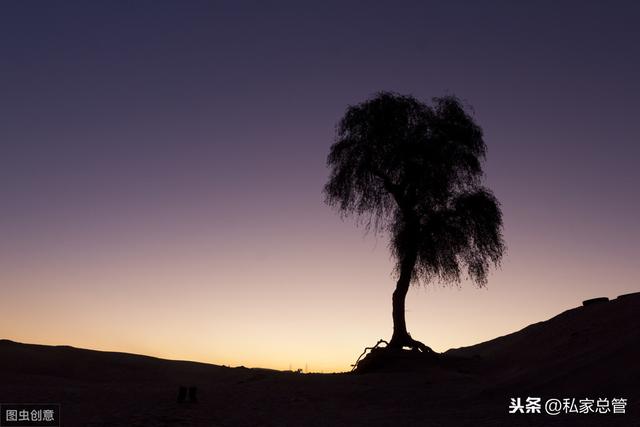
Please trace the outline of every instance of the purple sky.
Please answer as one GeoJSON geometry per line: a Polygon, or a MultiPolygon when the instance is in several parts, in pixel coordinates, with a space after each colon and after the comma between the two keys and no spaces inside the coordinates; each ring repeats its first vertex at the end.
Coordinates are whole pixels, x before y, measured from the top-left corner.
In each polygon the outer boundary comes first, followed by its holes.
{"type": "Polygon", "coordinates": [[[392,277],[385,237],[368,236],[324,206],[321,191],[327,176],[325,161],[336,123],[347,107],[385,89],[424,98],[454,93],[472,105],[488,142],[487,182],[503,205],[508,253],[501,268],[490,277],[488,290],[445,288],[413,289],[408,296],[408,329],[438,351],[489,339],[551,316],[592,296],[610,296],[638,290],[640,148],[640,83],[640,7],[637,2],[465,2],[323,2],[268,5],[263,2],[69,2],[4,1],[0,6],[0,337],[30,342],[65,344],[231,364],[281,368],[346,369],[364,346],[390,336],[392,277]]]}

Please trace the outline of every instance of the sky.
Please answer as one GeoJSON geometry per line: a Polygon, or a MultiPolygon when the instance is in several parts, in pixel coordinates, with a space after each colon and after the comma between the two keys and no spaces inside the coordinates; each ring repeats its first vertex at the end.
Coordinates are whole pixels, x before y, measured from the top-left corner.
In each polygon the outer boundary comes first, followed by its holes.
{"type": "Polygon", "coordinates": [[[488,145],[485,182],[502,204],[507,254],[482,290],[465,281],[457,288],[434,283],[411,289],[407,298],[407,326],[413,337],[440,351],[473,344],[510,333],[581,304],[583,299],[638,291],[640,148],[640,43],[640,6],[635,1],[443,2],[223,2],[179,1],[46,2],[2,1],[0,9],[0,338],[32,343],[66,345],[228,365],[327,372],[348,370],[364,347],[391,337],[391,294],[395,285],[387,236],[368,235],[352,221],[343,219],[323,202],[322,188],[327,179],[326,156],[335,136],[335,126],[347,108],[383,90],[413,95],[428,103],[432,97],[455,94],[471,107],[488,145]]]}

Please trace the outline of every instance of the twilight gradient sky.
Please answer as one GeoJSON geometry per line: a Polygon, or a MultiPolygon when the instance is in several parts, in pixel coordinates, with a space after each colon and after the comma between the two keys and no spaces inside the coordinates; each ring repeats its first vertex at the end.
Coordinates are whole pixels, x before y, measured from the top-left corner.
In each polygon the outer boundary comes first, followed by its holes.
{"type": "Polygon", "coordinates": [[[439,351],[487,340],[550,317],[589,298],[638,291],[640,143],[640,7],[637,2],[468,2],[296,2],[289,3],[177,1],[44,2],[2,1],[0,11],[0,337],[26,342],[70,345],[224,364],[331,371],[347,369],[364,347],[391,335],[391,293],[395,284],[385,236],[368,236],[324,205],[321,190],[328,174],[324,164],[337,122],[347,107],[385,89],[424,98],[455,93],[472,105],[489,147],[485,181],[502,203],[508,252],[501,269],[494,271],[485,290],[471,286],[412,288],[407,299],[407,321],[411,334],[439,351]]]}

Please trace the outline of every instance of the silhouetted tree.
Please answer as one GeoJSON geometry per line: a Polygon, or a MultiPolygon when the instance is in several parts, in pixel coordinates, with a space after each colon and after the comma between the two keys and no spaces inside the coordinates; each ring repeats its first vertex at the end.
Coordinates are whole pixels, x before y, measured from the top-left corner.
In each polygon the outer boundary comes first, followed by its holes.
{"type": "Polygon", "coordinates": [[[502,216],[498,202],[489,190],[481,186],[482,164],[486,151],[482,130],[453,95],[434,99],[431,107],[411,97],[382,91],[363,103],[349,107],[338,125],[336,139],[327,158],[331,176],[324,188],[327,203],[336,208],[344,215],[354,215],[363,221],[368,230],[390,233],[390,248],[396,261],[397,284],[392,298],[393,334],[388,347],[397,348],[409,347],[423,351],[431,351],[427,346],[411,338],[405,324],[405,300],[410,284],[438,280],[448,283],[459,283],[465,269],[469,278],[479,286],[486,286],[489,264],[498,265],[505,249],[502,237],[502,216]]]}

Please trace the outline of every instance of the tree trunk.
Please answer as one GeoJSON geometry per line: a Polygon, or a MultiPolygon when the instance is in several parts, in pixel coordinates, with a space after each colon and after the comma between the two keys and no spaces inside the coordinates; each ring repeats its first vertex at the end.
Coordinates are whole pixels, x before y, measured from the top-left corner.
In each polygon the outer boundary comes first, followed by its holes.
{"type": "Polygon", "coordinates": [[[416,250],[411,253],[407,254],[401,265],[401,269],[399,278],[397,282],[396,288],[393,293],[392,302],[393,334],[389,346],[395,348],[401,348],[405,346],[410,346],[412,340],[406,328],[405,313],[405,302],[414,269],[417,256],[416,250]]]}
{"type": "MultiPolygon", "coordinates": [[[[403,258],[401,264],[400,275],[397,282],[396,288],[393,293],[392,302],[393,334],[388,347],[395,349],[402,349],[406,347],[426,353],[434,353],[432,349],[421,342],[413,339],[407,331],[405,317],[405,304],[406,298],[413,274],[418,254],[418,243],[414,240],[418,238],[418,231],[419,227],[416,220],[409,219],[405,231],[407,240],[403,258]]],[[[407,217],[412,218],[408,214],[407,217]]]]}

